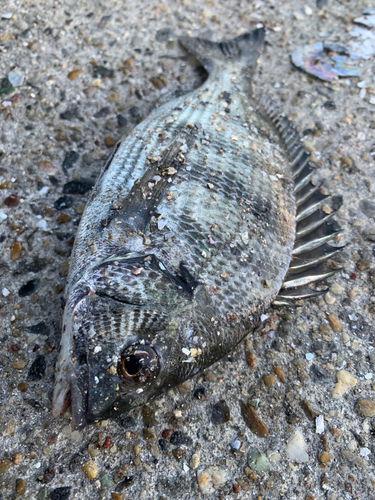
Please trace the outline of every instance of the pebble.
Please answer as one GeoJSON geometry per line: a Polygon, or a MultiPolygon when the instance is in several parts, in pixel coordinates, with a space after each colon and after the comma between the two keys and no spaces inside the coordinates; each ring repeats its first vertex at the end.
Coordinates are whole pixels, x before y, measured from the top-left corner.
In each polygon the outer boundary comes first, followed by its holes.
{"type": "Polygon", "coordinates": [[[150,406],[146,405],[142,407],[142,414],[143,424],[147,427],[152,427],[156,425],[157,423],[154,412],[151,408],[150,406]]]}
{"type": "Polygon", "coordinates": [[[267,374],[263,376],[263,381],[266,386],[266,387],[270,388],[274,386],[276,382],[276,376],[273,374],[267,374]]]}
{"type": "Polygon", "coordinates": [[[333,294],[337,296],[339,296],[343,294],[345,289],[342,287],[337,283],[333,283],[330,288],[329,291],[333,294]]]}
{"type": "Polygon", "coordinates": [[[225,470],[216,466],[210,466],[203,470],[198,472],[198,484],[200,491],[204,494],[211,494],[213,493],[225,484],[227,478],[227,474],[225,470]]]}
{"type": "Polygon", "coordinates": [[[344,345],[345,343],[346,345],[349,341],[350,343],[350,337],[347,333],[343,333],[342,337],[344,345]]]}
{"type": "Polygon", "coordinates": [[[321,434],[324,433],[324,416],[322,415],[320,415],[316,417],[316,432],[317,434],[321,434]]]}
{"type": "Polygon", "coordinates": [[[77,69],[70,71],[67,76],[70,80],[74,80],[81,74],[83,70],[81,69],[77,69]]]}
{"type": "Polygon", "coordinates": [[[246,353],[246,361],[251,370],[255,370],[255,369],[257,365],[257,359],[254,353],[250,351],[246,353]]]}
{"type": "Polygon", "coordinates": [[[4,95],[12,93],[15,89],[14,88],[7,78],[2,78],[0,81],[0,95],[4,95]]]}
{"type": "Polygon", "coordinates": [[[170,443],[174,446],[185,446],[189,447],[193,445],[193,441],[191,438],[181,431],[175,431],[172,435],[170,439],[170,443]]]}
{"type": "Polygon", "coordinates": [[[324,297],[325,301],[328,305],[332,305],[336,302],[336,298],[332,296],[329,292],[327,292],[324,297]]]}
{"type": "Polygon", "coordinates": [[[87,450],[91,458],[94,458],[100,455],[100,451],[96,445],[92,443],[90,443],[87,448],[87,450]]]}
{"type": "Polygon", "coordinates": [[[53,164],[49,161],[48,161],[42,160],[44,161],[40,161],[38,166],[40,170],[45,171],[50,171],[54,169],[53,164]]]}
{"type": "Polygon", "coordinates": [[[359,456],[355,453],[351,451],[347,450],[342,450],[341,453],[342,458],[343,458],[351,465],[356,466],[362,468],[366,467],[367,464],[365,459],[359,456]]]}
{"type": "Polygon", "coordinates": [[[4,474],[8,471],[10,467],[12,462],[8,459],[4,459],[0,464],[0,474],[4,474]]]}
{"type": "Polygon", "coordinates": [[[258,450],[254,448],[250,450],[249,451],[247,455],[248,466],[253,470],[257,472],[268,472],[270,469],[270,463],[266,455],[263,454],[258,450]]]}
{"type": "Polygon", "coordinates": [[[73,202],[73,198],[69,196],[61,196],[61,197],[57,199],[54,203],[54,208],[55,206],[56,210],[63,210],[72,206],[73,202]]]}
{"type": "Polygon", "coordinates": [[[89,479],[94,479],[96,478],[98,474],[98,470],[95,464],[92,460],[88,460],[88,461],[84,463],[81,467],[81,468],[88,478],[89,479]]]}
{"type": "Polygon", "coordinates": [[[1,223],[7,219],[7,216],[4,211],[0,210],[0,223],[1,223]]]}
{"type": "Polygon", "coordinates": [[[71,486],[66,486],[68,487],[60,487],[53,490],[49,493],[49,499],[52,500],[68,500],[70,495],[71,490],[71,486]]]}
{"type": "Polygon", "coordinates": [[[12,71],[13,72],[9,72],[8,77],[9,82],[14,86],[12,87],[18,87],[23,85],[24,81],[24,74],[19,73],[12,71]]]}
{"type": "Polygon", "coordinates": [[[65,154],[64,160],[63,161],[62,168],[65,170],[69,169],[78,161],[80,157],[79,153],[78,153],[74,151],[67,151],[65,154]]]}
{"type": "Polygon", "coordinates": [[[113,147],[116,143],[117,141],[111,136],[107,136],[104,138],[104,142],[107,148],[113,147]]]}
{"type": "Polygon", "coordinates": [[[286,447],[286,451],[288,455],[291,460],[295,460],[301,463],[307,462],[309,459],[307,452],[307,444],[304,437],[303,433],[300,429],[296,429],[296,430],[292,435],[286,447]]]}
{"type": "Polygon", "coordinates": [[[312,420],[320,415],[319,414],[319,413],[315,410],[313,408],[309,402],[310,401],[304,400],[301,401],[301,406],[303,410],[309,419],[312,420]]]}
{"type": "Polygon", "coordinates": [[[112,492],[111,495],[112,500],[124,500],[125,498],[125,494],[123,493],[112,492]]]}
{"type": "Polygon", "coordinates": [[[17,261],[19,259],[22,252],[23,247],[21,242],[17,241],[15,242],[14,242],[11,248],[11,258],[13,261],[17,261]]]}
{"type": "Polygon", "coordinates": [[[43,376],[46,369],[46,365],[45,356],[43,355],[38,355],[32,364],[29,370],[27,378],[28,381],[37,381],[44,377],[43,376]]]}
{"type": "Polygon", "coordinates": [[[63,193],[66,194],[84,194],[89,191],[91,190],[94,185],[94,181],[91,179],[80,178],[82,179],[78,179],[67,182],[63,187],[63,193]]]}
{"type": "Polygon", "coordinates": [[[117,114],[117,122],[119,127],[122,128],[126,127],[128,124],[128,120],[123,115],[119,114],[118,116],[117,114]]]}
{"type": "Polygon", "coordinates": [[[332,460],[332,457],[325,451],[318,453],[318,460],[322,463],[324,464],[327,463],[332,460]]]}
{"type": "Polygon", "coordinates": [[[252,406],[248,405],[241,401],[240,403],[241,407],[241,414],[246,424],[250,429],[253,433],[259,437],[268,438],[269,434],[268,427],[264,423],[258,416],[256,412],[252,406]]]}
{"type": "Polygon", "coordinates": [[[104,443],[103,444],[103,448],[108,449],[106,448],[111,448],[113,443],[112,444],[112,440],[111,437],[107,436],[105,439],[104,443]]]}
{"type": "Polygon", "coordinates": [[[156,436],[155,432],[148,428],[144,428],[146,429],[143,429],[143,437],[146,441],[151,442],[155,441],[156,440],[156,436]]]}
{"type": "Polygon", "coordinates": [[[78,118],[79,112],[78,107],[76,106],[72,106],[68,108],[64,111],[65,112],[60,113],[60,118],[63,120],[72,121],[78,118]]]}
{"type": "Polygon", "coordinates": [[[14,369],[22,371],[27,366],[28,362],[29,361],[20,358],[16,358],[13,362],[12,365],[14,369]]]}
{"type": "Polygon", "coordinates": [[[21,478],[17,478],[16,481],[16,491],[17,495],[24,495],[26,491],[27,487],[27,484],[25,480],[21,478]]]}
{"type": "Polygon", "coordinates": [[[285,373],[282,367],[281,367],[277,365],[273,368],[275,374],[282,383],[285,383],[285,373]]]}
{"type": "Polygon", "coordinates": [[[13,454],[12,461],[15,465],[19,465],[21,462],[23,458],[22,454],[18,453],[17,452],[14,456],[13,454]]]}
{"type": "Polygon", "coordinates": [[[348,372],[344,370],[339,370],[336,375],[337,379],[337,383],[336,383],[332,392],[332,398],[337,399],[341,398],[350,388],[354,387],[357,383],[357,379],[348,372]]]}
{"type": "Polygon", "coordinates": [[[49,328],[44,321],[42,321],[34,325],[27,327],[28,332],[35,335],[42,335],[47,336],[50,334],[50,330],[49,328]]]}
{"type": "Polygon", "coordinates": [[[211,416],[211,421],[213,425],[217,425],[222,424],[229,421],[230,419],[230,412],[229,408],[223,399],[213,406],[211,416]]]}
{"type": "Polygon", "coordinates": [[[200,458],[198,454],[196,453],[194,453],[191,458],[189,464],[190,469],[194,470],[198,467],[200,462],[200,458]]]}
{"type": "Polygon", "coordinates": [[[363,271],[368,270],[370,267],[370,263],[369,261],[364,259],[361,259],[357,261],[356,266],[358,270],[363,271]]]}
{"type": "Polygon", "coordinates": [[[13,208],[18,206],[20,202],[20,198],[19,196],[15,194],[12,194],[5,198],[4,203],[6,206],[13,207],[13,208]]]}
{"type": "Polygon", "coordinates": [[[67,214],[65,213],[63,213],[59,215],[56,220],[59,224],[63,224],[68,222],[71,221],[71,217],[67,214]]]}
{"type": "Polygon", "coordinates": [[[38,288],[39,284],[39,280],[37,279],[34,279],[30,280],[20,287],[18,294],[21,297],[25,297],[33,294],[36,289],[38,288]]]}
{"type": "Polygon", "coordinates": [[[375,400],[361,398],[361,399],[358,400],[356,404],[355,409],[361,416],[365,417],[369,417],[371,418],[375,416],[375,400]]]}
{"type": "Polygon", "coordinates": [[[80,203],[76,205],[74,209],[75,211],[78,215],[82,215],[84,211],[85,207],[85,204],[84,203],[80,203]]]}
{"type": "Polygon", "coordinates": [[[330,325],[333,332],[338,333],[343,331],[343,326],[341,322],[337,316],[333,314],[328,314],[327,317],[327,319],[330,325]]]}

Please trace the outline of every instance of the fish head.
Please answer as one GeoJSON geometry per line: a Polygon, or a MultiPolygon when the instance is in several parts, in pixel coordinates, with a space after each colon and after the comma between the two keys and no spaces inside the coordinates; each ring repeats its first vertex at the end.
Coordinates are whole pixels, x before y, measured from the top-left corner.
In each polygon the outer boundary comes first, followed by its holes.
{"type": "Polygon", "coordinates": [[[190,309],[190,299],[178,280],[156,264],[143,267],[141,272],[137,275],[139,267],[135,267],[133,262],[123,262],[114,269],[112,265],[106,265],[106,272],[102,269],[96,270],[88,285],[83,286],[80,293],[71,294],[80,297],[70,301],[64,312],[64,333],[70,344],[60,350],[59,375],[55,389],[53,409],[55,416],[60,414],[70,392],[73,427],[79,428],[96,421],[119,416],[135,407],[146,403],[170,387],[182,382],[174,345],[182,330],[186,333],[189,328],[186,318],[190,309]]]}

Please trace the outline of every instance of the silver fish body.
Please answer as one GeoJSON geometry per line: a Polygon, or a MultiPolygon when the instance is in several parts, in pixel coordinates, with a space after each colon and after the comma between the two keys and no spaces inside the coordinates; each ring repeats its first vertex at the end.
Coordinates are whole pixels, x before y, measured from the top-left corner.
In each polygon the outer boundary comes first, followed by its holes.
{"type": "Polygon", "coordinates": [[[226,354],[247,334],[254,330],[262,313],[269,307],[279,293],[291,262],[296,230],[295,185],[290,161],[274,124],[258,107],[251,94],[250,77],[264,39],[264,30],[257,30],[221,45],[198,39],[182,39],[183,45],[200,59],[209,71],[209,78],[199,89],[170,101],[155,110],[119,145],[98,179],[81,220],[75,242],[67,285],[60,356],[58,360],[52,412],[56,417],[65,410],[71,396],[73,424],[77,427],[130,410],[200,372],[226,354]]]}

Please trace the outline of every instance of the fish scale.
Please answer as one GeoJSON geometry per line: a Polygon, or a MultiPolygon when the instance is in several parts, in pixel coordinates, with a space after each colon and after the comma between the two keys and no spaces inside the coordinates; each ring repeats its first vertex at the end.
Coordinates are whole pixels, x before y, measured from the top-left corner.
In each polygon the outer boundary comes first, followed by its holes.
{"type": "Polygon", "coordinates": [[[318,294],[307,286],[333,274],[324,268],[324,260],[336,252],[326,242],[336,234],[332,221],[320,209],[324,196],[311,184],[312,170],[297,133],[285,117],[276,112],[274,104],[267,96],[259,106],[252,96],[250,80],[264,39],[264,30],[256,30],[228,42],[216,43],[200,39],[182,39],[181,43],[205,65],[210,75],[202,88],[172,100],[154,110],[115,150],[99,178],[81,220],[72,254],[67,286],[60,354],[57,366],[52,412],[55,417],[63,413],[71,397],[73,426],[78,427],[126,412],[200,372],[222,357],[259,324],[261,316],[272,303],[289,304],[296,299],[318,294]]]}

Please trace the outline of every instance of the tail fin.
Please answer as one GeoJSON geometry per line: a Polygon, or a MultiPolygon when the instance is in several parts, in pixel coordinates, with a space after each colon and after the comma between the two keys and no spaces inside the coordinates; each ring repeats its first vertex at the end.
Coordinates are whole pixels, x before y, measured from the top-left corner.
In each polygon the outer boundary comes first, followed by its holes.
{"type": "Polygon", "coordinates": [[[260,28],[253,31],[246,33],[235,38],[224,42],[215,42],[200,38],[180,37],[178,42],[184,47],[202,63],[209,73],[216,67],[227,65],[231,60],[243,66],[250,68],[254,67],[264,42],[265,34],[264,28],[260,28]]]}

